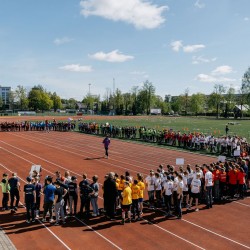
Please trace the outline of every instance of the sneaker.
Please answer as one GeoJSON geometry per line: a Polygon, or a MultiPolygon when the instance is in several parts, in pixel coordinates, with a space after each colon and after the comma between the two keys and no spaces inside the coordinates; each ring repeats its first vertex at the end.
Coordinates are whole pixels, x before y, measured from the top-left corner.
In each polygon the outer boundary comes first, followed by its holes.
{"type": "Polygon", "coordinates": [[[32,219],[32,223],[36,222],[35,221],[35,219],[32,219]]]}
{"type": "Polygon", "coordinates": [[[66,225],[66,221],[62,221],[63,226],[65,223],[66,225]]]}
{"type": "Polygon", "coordinates": [[[39,219],[39,215],[35,215],[37,216],[34,218],[38,220],[39,219]]]}
{"type": "Polygon", "coordinates": [[[19,209],[16,207],[14,207],[14,211],[17,211],[19,209]]]}
{"type": "Polygon", "coordinates": [[[46,222],[46,219],[44,218],[43,217],[42,222],[46,222]]]}
{"type": "Polygon", "coordinates": [[[199,208],[196,208],[195,211],[198,212],[199,210],[199,208]]]}
{"type": "Polygon", "coordinates": [[[123,218],[121,222],[119,223],[123,225],[125,224],[125,223],[124,219],[123,218]]]}
{"type": "Polygon", "coordinates": [[[52,219],[51,218],[49,222],[52,223],[55,221],[52,219]]]}
{"type": "Polygon", "coordinates": [[[57,222],[53,225],[58,226],[59,226],[59,223],[57,222]]]}
{"type": "Polygon", "coordinates": [[[94,213],[93,214],[92,212],[92,216],[95,217],[98,215],[94,213]]]}
{"type": "Polygon", "coordinates": [[[29,225],[30,221],[31,220],[26,220],[26,224],[27,222],[29,225]]]}
{"type": "Polygon", "coordinates": [[[127,223],[131,223],[131,219],[127,219],[126,222],[127,223]]]}

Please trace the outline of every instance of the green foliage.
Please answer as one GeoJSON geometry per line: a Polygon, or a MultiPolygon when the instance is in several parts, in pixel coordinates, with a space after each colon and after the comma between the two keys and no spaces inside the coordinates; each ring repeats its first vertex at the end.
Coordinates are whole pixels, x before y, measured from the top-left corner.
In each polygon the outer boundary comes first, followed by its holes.
{"type": "Polygon", "coordinates": [[[29,93],[28,97],[29,103],[29,108],[36,111],[41,110],[41,111],[45,111],[50,110],[53,106],[53,102],[50,98],[50,95],[40,86],[34,86],[29,93]]]}
{"type": "Polygon", "coordinates": [[[190,107],[191,111],[195,113],[197,115],[198,113],[202,113],[204,111],[205,99],[205,95],[201,93],[196,93],[198,94],[194,94],[191,96],[190,103],[190,107]]]}

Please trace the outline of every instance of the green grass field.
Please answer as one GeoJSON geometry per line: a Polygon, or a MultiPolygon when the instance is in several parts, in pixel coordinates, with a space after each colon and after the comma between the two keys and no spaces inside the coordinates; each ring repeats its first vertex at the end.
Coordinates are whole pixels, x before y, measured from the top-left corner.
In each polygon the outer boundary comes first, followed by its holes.
{"type": "Polygon", "coordinates": [[[111,124],[118,126],[145,126],[149,128],[153,128],[161,130],[165,128],[172,129],[175,131],[188,132],[201,132],[205,134],[212,134],[216,136],[221,136],[225,135],[225,126],[228,125],[230,135],[236,135],[244,137],[250,140],[250,120],[240,120],[224,119],[206,118],[184,117],[165,117],[159,116],[137,117],[133,117],[131,120],[131,117],[126,118],[114,117],[115,118],[108,117],[108,119],[104,117],[99,117],[96,120],[95,117],[88,116],[84,116],[82,121],[89,122],[98,122],[99,124],[108,122],[111,124]]]}

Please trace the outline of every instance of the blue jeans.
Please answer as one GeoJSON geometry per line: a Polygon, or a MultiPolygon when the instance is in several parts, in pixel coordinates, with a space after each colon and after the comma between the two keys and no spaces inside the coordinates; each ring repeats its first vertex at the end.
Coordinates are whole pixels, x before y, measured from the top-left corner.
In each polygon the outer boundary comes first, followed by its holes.
{"type": "Polygon", "coordinates": [[[207,206],[211,207],[213,202],[212,189],[213,187],[212,186],[208,186],[207,188],[206,186],[206,202],[207,206]]]}
{"type": "Polygon", "coordinates": [[[177,216],[181,218],[182,216],[182,200],[183,196],[181,194],[180,198],[181,199],[177,198],[177,208],[176,206],[177,210],[177,216]]]}

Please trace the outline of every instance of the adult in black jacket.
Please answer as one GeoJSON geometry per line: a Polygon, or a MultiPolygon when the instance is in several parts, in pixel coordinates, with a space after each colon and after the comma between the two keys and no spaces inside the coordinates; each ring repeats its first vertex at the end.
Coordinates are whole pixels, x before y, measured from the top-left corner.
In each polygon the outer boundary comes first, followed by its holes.
{"type": "Polygon", "coordinates": [[[114,178],[114,173],[110,172],[112,173],[109,173],[108,177],[104,182],[104,206],[106,210],[107,219],[108,217],[110,220],[114,220],[115,211],[116,199],[117,195],[117,191],[116,184],[114,178]]]}

